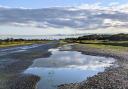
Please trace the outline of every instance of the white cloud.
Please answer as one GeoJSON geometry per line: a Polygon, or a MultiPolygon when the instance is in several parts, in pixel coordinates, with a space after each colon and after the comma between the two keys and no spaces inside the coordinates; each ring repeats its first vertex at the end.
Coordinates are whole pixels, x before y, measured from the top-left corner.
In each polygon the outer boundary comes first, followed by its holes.
{"type": "Polygon", "coordinates": [[[119,28],[111,27],[103,29],[101,28],[90,30],[86,29],[84,30],[80,30],[66,27],[62,28],[54,28],[50,27],[43,29],[44,28],[30,27],[19,27],[8,25],[3,25],[5,26],[1,25],[3,26],[0,25],[0,34],[6,35],[7,34],[23,35],[47,35],[62,34],[77,34],[75,33],[79,34],[77,33],[82,34],[84,33],[89,34],[97,34],[95,33],[100,34],[98,33],[103,34],[108,34],[123,33],[128,33],[128,29],[126,28],[119,28]]]}
{"type": "Polygon", "coordinates": [[[18,34],[23,35],[46,35],[61,34],[72,34],[75,33],[73,34],[77,33],[76,29],[66,27],[62,28],[58,28],[48,27],[44,29],[42,28],[28,26],[18,27],[20,26],[6,25],[0,25],[0,34],[6,35],[7,34],[11,34],[20,35],[18,34]]]}
{"type": "Polygon", "coordinates": [[[87,4],[83,4],[76,6],[74,7],[76,8],[70,8],[70,10],[78,10],[82,9],[87,10],[85,9],[92,10],[100,10],[113,11],[126,12],[128,12],[128,3],[122,4],[120,6],[119,2],[112,2],[107,6],[102,6],[102,4],[101,3],[87,4]]]}
{"type": "Polygon", "coordinates": [[[72,19],[68,18],[57,18],[57,20],[64,21],[68,21],[72,19]]]}
{"type": "Polygon", "coordinates": [[[0,8],[7,8],[8,9],[12,7],[0,5],[0,8]]]}
{"type": "Polygon", "coordinates": [[[104,19],[103,25],[108,25],[109,27],[113,26],[111,27],[117,26],[121,26],[128,25],[128,22],[123,22],[116,20],[108,19],[104,19]]]}
{"type": "Polygon", "coordinates": [[[20,9],[33,9],[31,8],[19,7],[13,7],[2,5],[0,5],[0,8],[9,9],[15,8],[20,9]]]}
{"type": "Polygon", "coordinates": [[[124,33],[128,33],[128,29],[124,27],[125,28],[121,28],[117,27],[119,28],[114,27],[111,27],[107,28],[101,29],[103,28],[101,28],[93,30],[86,30],[85,33],[94,34],[113,34],[124,33]]]}
{"type": "MultiPolygon", "coordinates": [[[[36,14],[31,11],[29,18],[29,20],[27,15],[19,15],[19,11],[17,14],[16,11],[14,16],[13,14],[13,21],[11,17],[12,13],[10,16],[10,12],[7,14],[0,13],[0,21],[2,18],[2,22],[4,19],[6,23],[4,24],[5,23],[0,24],[0,33],[3,34],[34,34],[38,35],[45,34],[66,34],[85,33],[124,33],[128,33],[128,10],[128,5],[127,3],[122,5],[116,5],[119,3],[113,2],[115,3],[111,3],[110,6],[102,6],[101,3],[89,4],[83,4],[78,6],[72,7],[63,8],[58,7],[56,8],[60,8],[60,9],[53,12],[44,10],[38,11],[36,14]],[[44,13],[41,12],[43,11],[44,13]],[[48,17],[47,15],[48,13],[48,17]]],[[[21,9],[25,9],[26,11],[26,7],[21,9]]],[[[0,6],[3,7],[5,6],[0,6]]]]}

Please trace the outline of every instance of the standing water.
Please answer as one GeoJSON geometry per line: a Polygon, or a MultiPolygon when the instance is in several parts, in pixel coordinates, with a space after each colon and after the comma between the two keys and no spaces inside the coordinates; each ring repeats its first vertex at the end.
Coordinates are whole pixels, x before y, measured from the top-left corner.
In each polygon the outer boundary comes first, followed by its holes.
{"type": "Polygon", "coordinates": [[[74,51],[59,51],[59,49],[49,49],[51,50],[48,50],[52,52],[52,56],[48,58],[42,58],[36,59],[33,63],[24,73],[27,73],[36,75],[40,77],[42,79],[38,82],[37,87],[37,89],[57,89],[57,86],[63,84],[74,83],[81,82],[87,78],[97,74],[99,72],[103,72],[105,69],[105,67],[110,67],[113,63],[115,60],[113,58],[109,58],[96,56],[85,55],[80,52],[74,51]]]}

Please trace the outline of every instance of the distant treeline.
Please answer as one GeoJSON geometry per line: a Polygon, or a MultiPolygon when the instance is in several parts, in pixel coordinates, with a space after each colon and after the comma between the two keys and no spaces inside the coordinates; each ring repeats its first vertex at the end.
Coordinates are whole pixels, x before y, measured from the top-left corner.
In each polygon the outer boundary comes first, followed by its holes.
{"type": "Polygon", "coordinates": [[[0,42],[13,42],[26,41],[47,41],[49,40],[41,39],[16,39],[12,38],[9,38],[5,39],[0,39],[0,42]]]}
{"type": "Polygon", "coordinates": [[[95,34],[91,35],[88,35],[76,38],[68,38],[64,40],[105,40],[108,41],[106,40],[111,41],[128,41],[128,34],[120,34],[108,35],[104,35],[95,34]]]}

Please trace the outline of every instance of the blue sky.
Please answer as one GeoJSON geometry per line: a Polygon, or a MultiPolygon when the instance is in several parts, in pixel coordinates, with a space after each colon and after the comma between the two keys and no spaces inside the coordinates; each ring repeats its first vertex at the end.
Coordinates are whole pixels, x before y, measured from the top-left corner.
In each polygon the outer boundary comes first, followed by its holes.
{"type": "Polygon", "coordinates": [[[17,7],[32,8],[41,8],[48,7],[63,6],[73,6],[83,4],[88,4],[99,3],[99,2],[104,6],[109,4],[113,2],[118,2],[119,4],[123,4],[128,3],[128,0],[0,0],[0,5],[2,6],[17,7]]]}

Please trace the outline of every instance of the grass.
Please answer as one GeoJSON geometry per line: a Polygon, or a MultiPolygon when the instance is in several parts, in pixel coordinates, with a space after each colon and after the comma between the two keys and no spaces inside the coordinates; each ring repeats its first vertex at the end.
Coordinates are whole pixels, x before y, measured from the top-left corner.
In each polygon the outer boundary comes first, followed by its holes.
{"type": "Polygon", "coordinates": [[[118,52],[121,51],[128,51],[128,41],[105,41],[107,42],[103,41],[95,41],[89,44],[87,44],[88,46],[100,49],[105,49],[118,52]]]}
{"type": "Polygon", "coordinates": [[[69,43],[63,40],[60,40],[59,42],[59,46],[62,46],[67,44],[69,43]]]}
{"type": "Polygon", "coordinates": [[[92,48],[103,49],[109,50],[117,52],[122,52],[120,51],[127,52],[128,52],[128,41],[112,41],[98,40],[81,40],[83,41],[78,40],[78,41],[75,42],[78,43],[92,48]]]}
{"type": "Polygon", "coordinates": [[[110,45],[98,44],[86,44],[86,46],[100,49],[104,49],[113,51],[118,52],[119,52],[123,51],[124,53],[124,51],[127,52],[128,52],[128,47],[116,46],[110,45]]]}
{"type": "Polygon", "coordinates": [[[17,46],[30,45],[35,44],[46,43],[50,41],[16,41],[8,42],[2,41],[4,42],[0,42],[0,48],[10,47],[17,46]]]}

